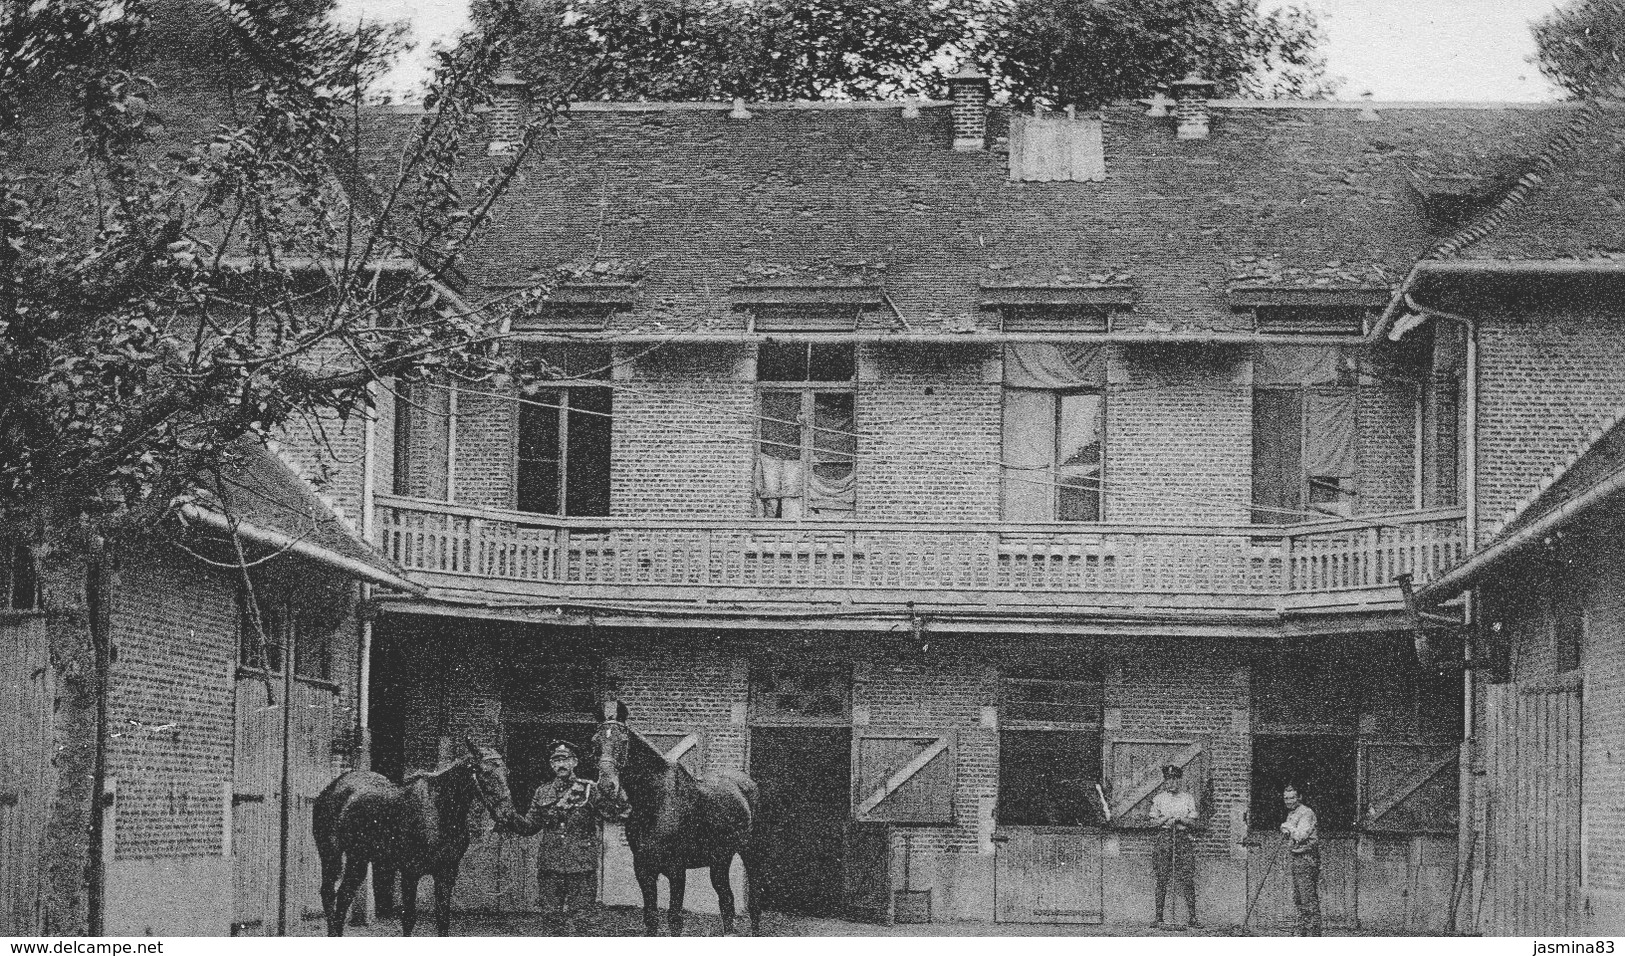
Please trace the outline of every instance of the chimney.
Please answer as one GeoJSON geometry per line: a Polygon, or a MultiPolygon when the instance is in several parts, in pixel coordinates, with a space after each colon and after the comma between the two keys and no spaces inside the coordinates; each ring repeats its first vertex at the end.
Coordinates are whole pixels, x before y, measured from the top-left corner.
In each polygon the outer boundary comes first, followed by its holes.
{"type": "Polygon", "coordinates": [[[952,105],[954,141],[953,148],[958,151],[979,151],[985,149],[987,129],[987,106],[990,90],[990,80],[968,62],[947,79],[952,105]]]}
{"type": "Polygon", "coordinates": [[[1194,71],[1183,79],[1170,84],[1174,102],[1174,113],[1177,119],[1177,139],[1205,139],[1209,136],[1210,122],[1208,101],[1216,88],[1216,83],[1200,78],[1194,71]]]}
{"type": "Polygon", "coordinates": [[[529,96],[528,84],[513,73],[512,69],[504,69],[493,81],[492,104],[487,114],[488,150],[489,155],[502,155],[512,153],[518,149],[526,118],[529,96]]]}

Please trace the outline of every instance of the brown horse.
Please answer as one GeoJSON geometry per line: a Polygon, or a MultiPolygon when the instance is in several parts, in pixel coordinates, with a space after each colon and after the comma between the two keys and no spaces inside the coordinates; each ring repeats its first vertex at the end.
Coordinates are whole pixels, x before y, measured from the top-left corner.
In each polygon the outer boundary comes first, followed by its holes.
{"type": "Polygon", "coordinates": [[[442,937],[449,933],[451,897],[461,860],[469,845],[469,818],[476,797],[499,825],[505,824],[514,813],[504,760],[496,751],[465,740],[469,753],[436,774],[412,774],[403,787],[371,771],[351,771],[337,778],[318,796],[313,812],[313,828],[322,871],[321,895],[329,936],[343,936],[344,921],[370,863],[377,870],[401,873],[401,935],[411,936],[416,918],[416,889],[423,874],[435,877],[436,928],[442,937]]]}
{"type": "Polygon", "coordinates": [[[630,801],[626,833],[641,894],[647,935],[658,935],[658,877],[665,874],[670,889],[669,924],[672,935],[682,935],[684,923],[683,902],[687,869],[707,867],[718,899],[725,935],[734,933],[734,897],[730,880],[731,862],[737,853],[743,861],[747,882],[747,903],[753,933],[759,931],[760,911],[756,889],[757,855],[751,841],[757,815],[758,793],[756,784],[744,774],[726,771],[697,778],[667,758],[626,724],[627,710],[622,703],[605,704],[605,719],[593,737],[599,757],[599,789],[607,799],[630,801]]]}

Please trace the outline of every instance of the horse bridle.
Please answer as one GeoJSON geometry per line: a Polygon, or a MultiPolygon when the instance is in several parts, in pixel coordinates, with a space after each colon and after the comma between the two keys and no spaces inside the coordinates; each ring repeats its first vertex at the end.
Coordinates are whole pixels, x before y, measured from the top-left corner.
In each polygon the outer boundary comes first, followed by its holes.
{"type": "Polygon", "coordinates": [[[480,801],[492,818],[497,820],[498,810],[494,800],[485,791],[478,764],[483,764],[487,758],[481,757],[477,759],[469,759],[468,764],[474,790],[480,801]]]}
{"type": "Polygon", "coordinates": [[[624,768],[629,757],[631,732],[623,722],[610,720],[602,723],[594,736],[600,748],[599,764],[610,762],[618,772],[624,768]]]}

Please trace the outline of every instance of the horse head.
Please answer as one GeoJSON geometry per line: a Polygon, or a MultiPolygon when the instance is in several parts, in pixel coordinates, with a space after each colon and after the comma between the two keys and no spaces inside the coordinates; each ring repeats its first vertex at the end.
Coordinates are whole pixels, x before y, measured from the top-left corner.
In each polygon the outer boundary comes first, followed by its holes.
{"type": "Polygon", "coordinates": [[[594,733],[593,742],[598,762],[598,788],[604,796],[613,800],[621,798],[622,793],[620,776],[630,758],[631,742],[631,732],[627,725],[628,709],[619,700],[604,703],[603,710],[603,720],[594,733]]]}
{"type": "Polygon", "coordinates": [[[511,791],[504,759],[496,749],[476,745],[470,738],[464,738],[468,753],[459,762],[468,768],[469,779],[474,791],[492,818],[500,823],[514,815],[511,791]]]}

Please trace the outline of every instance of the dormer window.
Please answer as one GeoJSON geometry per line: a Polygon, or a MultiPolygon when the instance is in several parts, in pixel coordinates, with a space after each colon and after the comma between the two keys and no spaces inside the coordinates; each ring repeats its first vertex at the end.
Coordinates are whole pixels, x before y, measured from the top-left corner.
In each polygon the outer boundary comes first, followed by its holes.
{"type": "Polygon", "coordinates": [[[1359,307],[1337,306],[1287,306],[1262,306],[1254,310],[1256,332],[1269,334],[1357,336],[1363,334],[1369,311],[1359,307]]]}
{"type": "Polygon", "coordinates": [[[980,308],[999,312],[1001,331],[1011,333],[1105,333],[1111,331],[1111,313],[1132,310],[1136,297],[1134,286],[1126,282],[1090,282],[1057,284],[983,284],[980,295],[980,308]]]}
{"type": "Polygon", "coordinates": [[[1356,337],[1363,335],[1369,321],[1387,304],[1392,293],[1384,286],[1291,286],[1248,285],[1232,288],[1229,296],[1232,310],[1253,312],[1255,331],[1260,334],[1297,336],[1356,337]]]}

